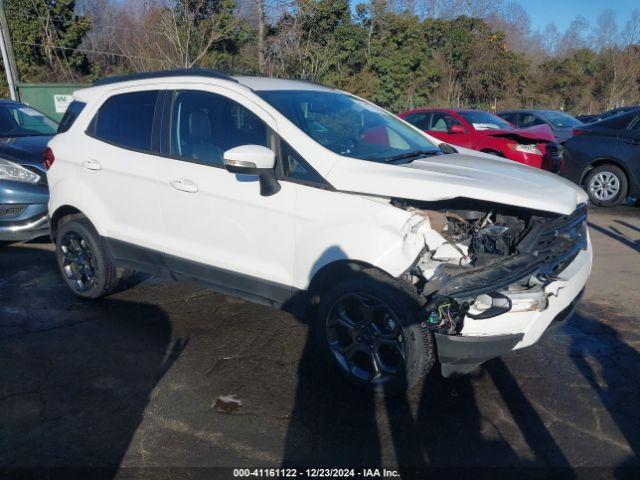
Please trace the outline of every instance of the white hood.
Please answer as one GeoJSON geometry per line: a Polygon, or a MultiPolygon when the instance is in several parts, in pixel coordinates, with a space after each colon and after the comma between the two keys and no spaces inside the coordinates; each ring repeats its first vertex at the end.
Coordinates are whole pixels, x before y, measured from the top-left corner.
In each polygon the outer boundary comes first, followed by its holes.
{"type": "Polygon", "coordinates": [[[450,154],[430,157],[401,165],[384,164],[341,157],[329,172],[327,180],[338,190],[359,193],[423,201],[435,201],[462,197],[564,214],[571,214],[579,204],[587,201],[586,193],[571,182],[557,175],[508,160],[478,152],[478,155],[450,154]]]}

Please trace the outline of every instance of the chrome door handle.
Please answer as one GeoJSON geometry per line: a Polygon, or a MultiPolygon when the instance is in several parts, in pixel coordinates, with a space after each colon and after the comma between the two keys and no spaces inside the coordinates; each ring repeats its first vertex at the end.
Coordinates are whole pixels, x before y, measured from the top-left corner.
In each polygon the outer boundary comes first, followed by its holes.
{"type": "Polygon", "coordinates": [[[85,161],[82,163],[83,167],[89,170],[101,170],[102,166],[101,166],[100,162],[99,162],[95,160],[87,160],[89,161],[85,161]]]}
{"type": "Polygon", "coordinates": [[[194,193],[198,192],[198,186],[190,180],[184,179],[177,179],[169,182],[170,186],[175,189],[181,191],[189,193],[194,193]]]}

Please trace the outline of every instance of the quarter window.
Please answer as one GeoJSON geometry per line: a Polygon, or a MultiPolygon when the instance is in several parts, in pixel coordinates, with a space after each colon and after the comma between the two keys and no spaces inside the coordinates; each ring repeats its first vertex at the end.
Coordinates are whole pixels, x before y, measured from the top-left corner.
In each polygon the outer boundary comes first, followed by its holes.
{"type": "Polygon", "coordinates": [[[175,94],[172,113],[171,142],[171,155],[218,167],[223,167],[223,154],[226,150],[243,145],[259,145],[269,147],[268,129],[265,123],[245,107],[226,97],[208,92],[194,91],[180,91],[175,94]]]}
{"type": "Polygon", "coordinates": [[[84,102],[72,101],[65,112],[58,126],[57,133],[63,133],[69,130],[82,111],[86,105],[84,102]]]}
{"type": "Polygon", "coordinates": [[[288,178],[300,181],[304,183],[310,183],[316,185],[326,185],[325,181],[290,145],[281,139],[280,144],[281,157],[283,164],[284,175],[288,178]]]}
{"type": "Polygon", "coordinates": [[[127,148],[138,150],[151,150],[153,122],[156,103],[159,91],[143,91],[116,95],[109,98],[100,108],[90,127],[94,136],[103,141],[127,148]]]}

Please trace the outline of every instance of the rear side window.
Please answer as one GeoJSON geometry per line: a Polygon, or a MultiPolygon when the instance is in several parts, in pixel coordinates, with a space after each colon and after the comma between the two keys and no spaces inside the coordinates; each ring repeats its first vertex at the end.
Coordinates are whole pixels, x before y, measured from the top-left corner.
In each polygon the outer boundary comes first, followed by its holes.
{"type": "Polygon", "coordinates": [[[502,118],[508,122],[514,125],[517,125],[516,116],[516,114],[508,113],[501,113],[497,115],[502,118]]]}
{"type": "Polygon", "coordinates": [[[151,150],[155,105],[160,91],[143,91],[116,95],[108,99],[101,107],[92,122],[88,132],[96,138],[115,145],[136,150],[151,150]]]}
{"type": "Polygon", "coordinates": [[[427,119],[428,113],[424,112],[418,112],[407,115],[404,120],[418,128],[422,130],[427,130],[427,119]]]}
{"type": "Polygon", "coordinates": [[[86,105],[85,103],[77,101],[72,101],[65,112],[58,126],[57,133],[63,133],[69,130],[75,121],[86,105]]]}
{"type": "Polygon", "coordinates": [[[635,113],[627,113],[625,114],[616,115],[605,120],[601,121],[596,124],[598,126],[605,127],[611,129],[618,130],[622,130],[627,129],[635,118],[635,113]]]}

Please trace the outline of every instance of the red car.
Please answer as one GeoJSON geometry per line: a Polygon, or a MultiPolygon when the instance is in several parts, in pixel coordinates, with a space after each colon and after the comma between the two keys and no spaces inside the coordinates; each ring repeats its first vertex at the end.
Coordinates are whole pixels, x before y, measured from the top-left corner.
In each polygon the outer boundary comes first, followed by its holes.
{"type": "Polygon", "coordinates": [[[400,117],[434,137],[446,143],[497,155],[531,166],[551,171],[558,171],[561,159],[559,150],[551,130],[546,124],[524,129],[519,129],[497,116],[487,112],[469,109],[417,109],[399,114],[400,117]]]}

